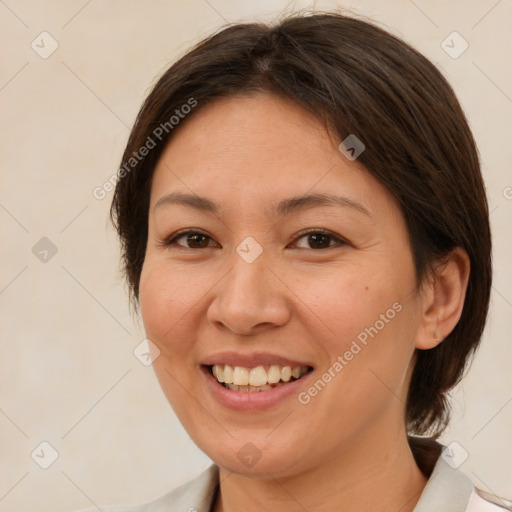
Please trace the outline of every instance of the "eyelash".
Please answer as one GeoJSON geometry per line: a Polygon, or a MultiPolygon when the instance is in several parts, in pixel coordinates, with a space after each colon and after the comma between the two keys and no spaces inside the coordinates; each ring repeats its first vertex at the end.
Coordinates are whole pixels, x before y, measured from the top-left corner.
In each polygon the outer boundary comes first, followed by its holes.
{"type": "MultiPolygon", "coordinates": [[[[168,239],[164,241],[161,245],[165,247],[176,246],[185,249],[197,250],[210,248],[211,247],[195,248],[182,246],[176,243],[177,240],[187,235],[201,235],[211,239],[211,237],[205,233],[197,230],[186,230],[180,232],[168,239]]],[[[328,231],[323,229],[315,229],[313,228],[299,233],[293,241],[294,243],[306,236],[310,234],[319,234],[328,237],[337,242],[341,246],[348,245],[348,242],[328,231]]],[[[318,249],[308,249],[310,250],[317,251],[329,249],[333,248],[335,246],[329,246],[329,247],[318,249]]]]}

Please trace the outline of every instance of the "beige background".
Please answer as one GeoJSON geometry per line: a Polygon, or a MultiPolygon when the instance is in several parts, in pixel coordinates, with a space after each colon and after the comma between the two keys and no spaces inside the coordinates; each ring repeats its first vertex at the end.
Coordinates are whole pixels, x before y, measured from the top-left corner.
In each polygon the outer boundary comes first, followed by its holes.
{"type": "MultiPolygon", "coordinates": [[[[66,512],[95,504],[128,504],[148,500],[192,478],[211,463],[189,440],[166,401],[151,370],[134,357],[133,350],[145,336],[140,324],[130,316],[125,290],[118,273],[118,245],[107,218],[111,193],[103,200],[96,200],[91,193],[116,171],[132,122],[152,82],[188,47],[227,21],[269,20],[286,7],[289,11],[315,5],[308,2],[211,0],[143,1],[55,1],[0,0],[1,67],[0,72],[1,157],[0,224],[2,237],[0,275],[1,347],[0,370],[0,512],[66,512]],[[44,236],[58,248],[55,255],[40,253],[31,249],[44,236]],[[46,440],[60,455],[46,471],[37,464],[49,460],[50,449],[38,446],[46,440]],[[40,53],[51,49],[50,36],[38,36],[45,30],[58,42],[58,49],[45,60],[31,46],[32,40],[40,53]]],[[[511,156],[512,74],[510,65],[512,5],[511,0],[450,1],[403,0],[385,1],[316,2],[316,8],[344,7],[374,19],[415,46],[440,67],[454,87],[466,112],[480,149],[491,209],[494,238],[495,281],[489,320],[483,344],[467,378],[453,395],[454,418],[442,441],[446,444],[457,441],[470,455],[460,468],[482,489],[512,498],[512,378],[510,373],[512,314],[511,230],[512,198],[511,156]],[[455,30],[470,44],[458,59],[451,58],[440,45],[455,30]]]]}

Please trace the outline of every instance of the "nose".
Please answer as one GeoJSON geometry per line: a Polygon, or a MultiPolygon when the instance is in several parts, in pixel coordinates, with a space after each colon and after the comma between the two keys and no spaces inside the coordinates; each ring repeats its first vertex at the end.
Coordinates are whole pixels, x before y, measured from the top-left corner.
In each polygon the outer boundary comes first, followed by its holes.
{"type": "Polygon", "coordinates": [[[264,251],[256,260],[250,263],[246,261],[235,252],[232,267],[225,276],[215,288],[216,292],[207,312],[207,318],[210,323],[220,328],[224,328],[240,335],[253,335],[265,330],[285,325],[289,321],[290,313],[289,288],[279,279],[277,270],[267,261],[264,251]]]}

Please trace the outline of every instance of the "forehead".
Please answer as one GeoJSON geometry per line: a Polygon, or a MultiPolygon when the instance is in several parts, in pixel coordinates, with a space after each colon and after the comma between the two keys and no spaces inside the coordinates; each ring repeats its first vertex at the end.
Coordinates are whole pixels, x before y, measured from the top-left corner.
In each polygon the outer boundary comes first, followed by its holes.
{"type": "MultiPolygon", "coordinates": [[[[151,203],[152,207],[166,195],[178,192],[183,194],[207,196],[242,205],[255,201],[269,215],[276,213],[281,214],[293,207],[298,201],[269,205],[269,198],[298,198],[307,194],[344,196],[339,202],[351,203],[347,195],[353,195],[352,203],[357,203],[361,211],[372,212],[377,195],[389,202],[390,194],[369,172],[356,161],[350,161],[337,149],[335,140],[317,118],[290,100],[266,93],[260,93],[250,96],[237,96],[215,100],[197,111],[173,134],[158,163],[153,176],[151,203]]],[[[208,204],[209,209],[213,211],[216,205],[208,204]]],[[[206,211],[206,202],[201,202],[206,211]]]]}
{"type": "MultiPolygon", "coordinates": [[[[319,120],[293,101],[268,93],[258,93],[251,95],[240,95],[215,99],[202,107],[198,106],[173,135],[164,153],[168,153],[190,162],[210,157],[222,161],[227,166],[244,164],[248,168],[252,168],[265,162],[270,163],[293,161],[295,154],[300,153],[303,159],[306,155],[317,158],[326,151],[332,158],[335,150],[327,132],[319,120]]],[[[244,172],[244,167],[239,167],[239,172],[244,172]]]]}

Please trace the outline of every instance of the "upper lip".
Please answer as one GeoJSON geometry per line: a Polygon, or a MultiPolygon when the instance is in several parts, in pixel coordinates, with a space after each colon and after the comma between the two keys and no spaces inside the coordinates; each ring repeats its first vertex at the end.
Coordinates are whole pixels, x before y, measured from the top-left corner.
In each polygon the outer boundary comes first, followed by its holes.
{"type": "Polygon", "coordinates": [[[203,365],[210,366],[216,364],[220,365],[225,364],[232,366],[251,368],[268,365],[289,366],[293,367],[306,366],[311,367],[312,365],[306,362],[302,362],[278,355],[266,352],[260,352],[249,354],[245,354],[228,351],[224,351],[213,354],[204,359],[202,363],[203,365]]]}

